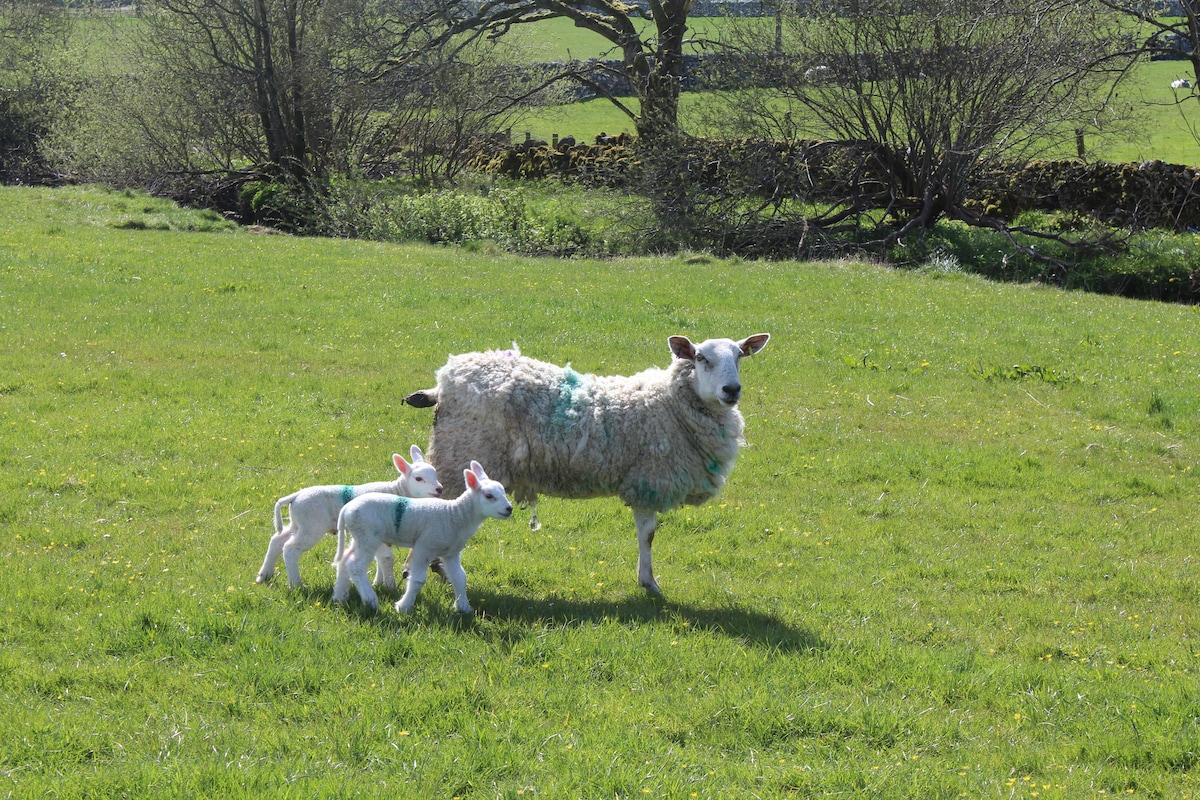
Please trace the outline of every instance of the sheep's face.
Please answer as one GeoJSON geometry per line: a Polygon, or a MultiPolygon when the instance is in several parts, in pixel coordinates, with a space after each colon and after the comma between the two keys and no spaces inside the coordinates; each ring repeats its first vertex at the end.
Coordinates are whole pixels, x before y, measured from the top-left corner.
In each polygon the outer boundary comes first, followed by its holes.
{"type": "Polygon", "coordinates": [[[678,358],[692,361],[694,365],[694,383],[697,394],[704,402],[725,407],[733,407],[738,403],[742,389],[739,372],[741,358],[758,353],[766,344],[770,334],[758,334],[738,342],[728,339],[711,339],[694,346],[685,336],[670,336],[669,344],[674,355],[678,358]]]}
{"type": "Polygon", "coordinates": [[[478,494],[484,515],[490,517],[498,519],[509,519],[513,512],[513,508],[505,493],[503,485],[496,481],[489,479],[478,462],[472,461],[469,469],[464,470],[464,478],[468,490],[478,494]]]}
{"type": "Polygon", "coordinates": [[[403,481],[402,493],[413,498],[432,498],[439,497],[443,490],[443,485],[438,481],[436,470],[432,464],[424,460],[421,450],[415,444],[410,450],[413,460],[411,464],[398,454],[393,454],[393,462],[403,481]]]}
{"type": "Polygon", "coordinates": [[[424,462],[413,463],[408,479],[408,485],[412,498],[436,498],[442,494],[443,488],[437,477],[436,470],[431,463],[424,462]]]}

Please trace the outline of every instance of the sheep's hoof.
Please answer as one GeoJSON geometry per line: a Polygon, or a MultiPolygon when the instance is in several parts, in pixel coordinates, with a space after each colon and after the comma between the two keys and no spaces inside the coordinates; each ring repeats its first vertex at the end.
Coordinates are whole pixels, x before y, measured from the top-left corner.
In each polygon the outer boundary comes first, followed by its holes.
{"type": "Polygon", "coordinates": [[[641,584],[643,589],[650,595],[654,597],[661,597],[662,594],[657,582],[652,579],[649,583],[645,583],[641,584]]]}

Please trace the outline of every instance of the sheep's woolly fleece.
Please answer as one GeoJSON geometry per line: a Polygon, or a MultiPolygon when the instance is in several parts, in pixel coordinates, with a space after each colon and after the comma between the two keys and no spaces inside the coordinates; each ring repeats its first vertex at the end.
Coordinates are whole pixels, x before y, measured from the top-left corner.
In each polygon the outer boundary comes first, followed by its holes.
{"type": "Polygon", "coordinates": [[[686,504],[701,504],[712,498],[723,486],[742,443],[743,417],[736,408],[713,407],[700,400],[692,385],[693,361],[676,358],[668,369],[652,368],[631,376],[595,376],[525,357],[513,349],[454,355],[437,373],[437,405],[429,458],[451,476],[446,488],[450,497],[464,490],[456,478],[462,465],[476,458],[523,503],[534,503],[539,492],[572,499],[616,495],[632,508],[664,512],[686,504]]]}

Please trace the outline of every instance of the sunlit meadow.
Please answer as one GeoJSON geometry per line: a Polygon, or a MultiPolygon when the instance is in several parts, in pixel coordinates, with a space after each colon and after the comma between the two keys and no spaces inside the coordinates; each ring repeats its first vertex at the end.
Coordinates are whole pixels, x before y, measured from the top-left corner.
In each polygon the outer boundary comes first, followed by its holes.
{"type": "Polygon", "coordinates": [[[604,261],[525,259],[488,251],[254,235],[133,193],[0,189],[0,551],[6,567],[0,585],[0,795],[15,797],[698,797],[1063,798],[1196,796],[1200,727],[1200,630],[1195,461],[1200,383],[1198,310],[992,282],[943,270],[900,272],[860,262],[762,263],[691,256],[604,261]],[[771,332],[770,346],[743,365],[748,444],[719,500],[667,514],[654,546],[662,601],[637,589],[632,517],[616,500],[542,502],[543,529],[531,533],[527,514],[485,524],[463,555],[475,617],[457,617],[448,587],[431,580],[410,617],[330,606],[332,540],[302,560],[305,588],[255,584],[276,498],[304,485],[387,478],[390,454],[427,441],[432,415],[399,403],[455,351],[519,344],[523,352],[593,372],[629,372],[668,362],[667,335],[735,336],[771,332]]]}

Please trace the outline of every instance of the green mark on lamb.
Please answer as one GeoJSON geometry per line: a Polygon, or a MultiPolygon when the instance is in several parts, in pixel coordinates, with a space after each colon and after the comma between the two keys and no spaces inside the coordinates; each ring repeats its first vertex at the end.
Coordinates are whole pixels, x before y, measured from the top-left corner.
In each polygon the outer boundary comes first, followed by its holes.
{"type": "Polygon", "coordinates": [[[396,531],[400,530],[403,517],[409,505],[409,499],[402,497],[396,497],[396,503],[394,524],[396,531]]]}
{"type": "Polygon", "coordinates": [[[341,488],[341,500],[343,505],[349,502],[354,497],[355,487],[346,485],[341,488]]]}

